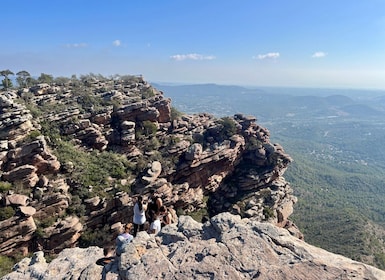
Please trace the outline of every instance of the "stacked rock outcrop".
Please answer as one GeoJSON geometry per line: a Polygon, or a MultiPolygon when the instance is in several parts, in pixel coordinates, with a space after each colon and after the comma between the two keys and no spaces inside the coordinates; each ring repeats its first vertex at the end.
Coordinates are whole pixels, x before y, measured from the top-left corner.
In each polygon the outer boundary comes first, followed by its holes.
{"type": "Polygon", "coordinates": [[[32,252],[38,249],[56,253],[65,248],[75,246],[86,230],[98,232],[101,228],[110,227],[119,222],[130,222],[135,196],[139,194],[146,196],[154,192],[160,196],[165,204],[179,214],[207,210],[210,216],[226,211],[257,221],[268,221],[279,226],[288,228],[292,234],[301,237],[300,233],[288,219],[296,201],[289,184],[284,180],[283,175],[291,159],[278,144],[271,143],[268,130],[257,124],[255,117],[238,114],[232,117],[220,119],[206,113],[187,115],[173,112],[170,100],[140,77],[129,76],[112,79],[99,80],[95,78],[78,80],[59,85],[44,84],[16,91],[1,92],[0,97],[0,179],[2,184],[12,184],[11,189],[2,191],[0,209],[14,214],[0,222],[0,254],[10,254],[18,248],[23,247],[25,252],[32,252]],[[98,181],[96,185],[87,184],[72,175],[82,167],[74,165],[77,155],[75,151],[97,155],[108,153],[119,155],[113,159],[124,158],[118,178],[107,176],[98,181]],[[10,225],[15,223],[28,222],[26,233],[10,225]],[[19,202],[10,195],[25,195],[19,202]],[[71,147],[71,153],[62,151],[67,147],[71,147]],[[2,234],[12,230],[14,234],[2,234]],[[23,233],[23,239],[15,240],[23,233]]]}

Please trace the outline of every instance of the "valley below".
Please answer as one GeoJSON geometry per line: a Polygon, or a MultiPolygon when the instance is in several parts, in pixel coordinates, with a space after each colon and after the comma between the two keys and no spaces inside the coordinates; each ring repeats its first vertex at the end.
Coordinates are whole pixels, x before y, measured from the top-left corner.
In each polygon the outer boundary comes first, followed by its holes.
{"type": "Polygon", "coordinates": [[[384,269],[385,265],[385,154],[382,144],[385,137],[385,92],[365,90],[272,88],[249,88],[209,84],[201,85],[156,85],[155,87],[163,91],[167,97],[171,98],[176,108],[187,113],[207,112],[219,117],[230,116],[240,112],[255,116],[259,122],[270,131],[272,142],[281,144],[293,160],[284,176],[292,185],[298,200],[291,218],[305,235],[305,240],[311,244],[384,269]]]}

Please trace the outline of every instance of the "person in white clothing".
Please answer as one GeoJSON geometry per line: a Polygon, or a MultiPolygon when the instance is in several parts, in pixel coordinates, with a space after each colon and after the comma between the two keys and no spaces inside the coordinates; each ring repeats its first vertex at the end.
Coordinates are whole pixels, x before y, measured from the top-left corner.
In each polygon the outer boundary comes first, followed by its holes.
{"type": "Polygon", "coordinates": [[[157,235],[161,229],[161,223],[159,215],[156,215],[154,221],[151,223],[148,233],[157,235]]]}
{"type": "Polygon", "coordinates": [[[135,238],[138,231],[139,230],[140,231],[144,230],[144,225],[146,221],[146,215],[147,203],[144,201],[142,196],[138,196],[137,201],[134,206],[134,214],[133,218],[134,230],[133,235],[135,238]]]}

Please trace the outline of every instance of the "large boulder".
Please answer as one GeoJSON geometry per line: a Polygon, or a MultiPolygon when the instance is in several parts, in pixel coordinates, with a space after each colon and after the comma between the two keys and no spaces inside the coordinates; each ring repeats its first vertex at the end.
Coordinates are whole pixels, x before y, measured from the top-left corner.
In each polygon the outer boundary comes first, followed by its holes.
{"type": "Polygon", "coordinates": [[[158,177],[160,174],[162,170],[162,166],[160,162],[159,161],[155,161],[151,163],[150,166],[147,171],[147,175],[142,177],[142,179],[146,181],[147,183],[151,183],[155,181],[158,177]]]}
{"type": "Polygon", "coordinates": [[[2,278],[3,280],[20,279],[85,279],[101,279],[103,267],[96,264],[96,261],[103,256],[103,249],[96,247],[90,247],[86,249],[75,248],[63,250],[60,255],[48,264],[44,259],[41,258],[42,252],[37,253],[31,258],[25,258],[14,267],[14,272],[7,275],[2,278]]]}
{"type": "Polygon", "coordinates": [[[34,220],[32,216],[26,215],[19,216],[15,216],[9,219],[0,222],[0,254],[10,255],[16,248],[19,253],[26,254],[31,244],[29,242],[33,239],[33,235],[37,228],[34,220]]]}

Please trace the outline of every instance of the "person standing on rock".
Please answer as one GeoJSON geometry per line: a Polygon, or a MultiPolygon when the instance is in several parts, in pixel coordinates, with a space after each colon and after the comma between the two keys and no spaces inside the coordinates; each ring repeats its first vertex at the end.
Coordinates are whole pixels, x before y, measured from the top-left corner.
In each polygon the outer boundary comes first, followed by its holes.
{"type": "Polygon", "coordinates": [[[163,204],[162,199],[157,195],[153,192],[149,199],[147,215],[149,223],[151,224],[154,220],[156,214],[157,215],[158,214],[160,209],[163,204]]]}
{"type": "Polygon", "coordinates": [[[145,230],[144,229],[144,225],[146,221],[146,215],[147,203],[144,201],[142,196],[138,196],[137,201],[134,206],[134,214],[133,218],[134,230],[133,236],[136,237],[138,230],[141,231],[145,230]]]}
{"type": "Polygon", "coordinates": [[[155,214],[153,222],[152,222],[148,231],[149,234],[156,234],[154,235],[158,234],[161,229],[161,223],[159,214],[155,214]]]}

